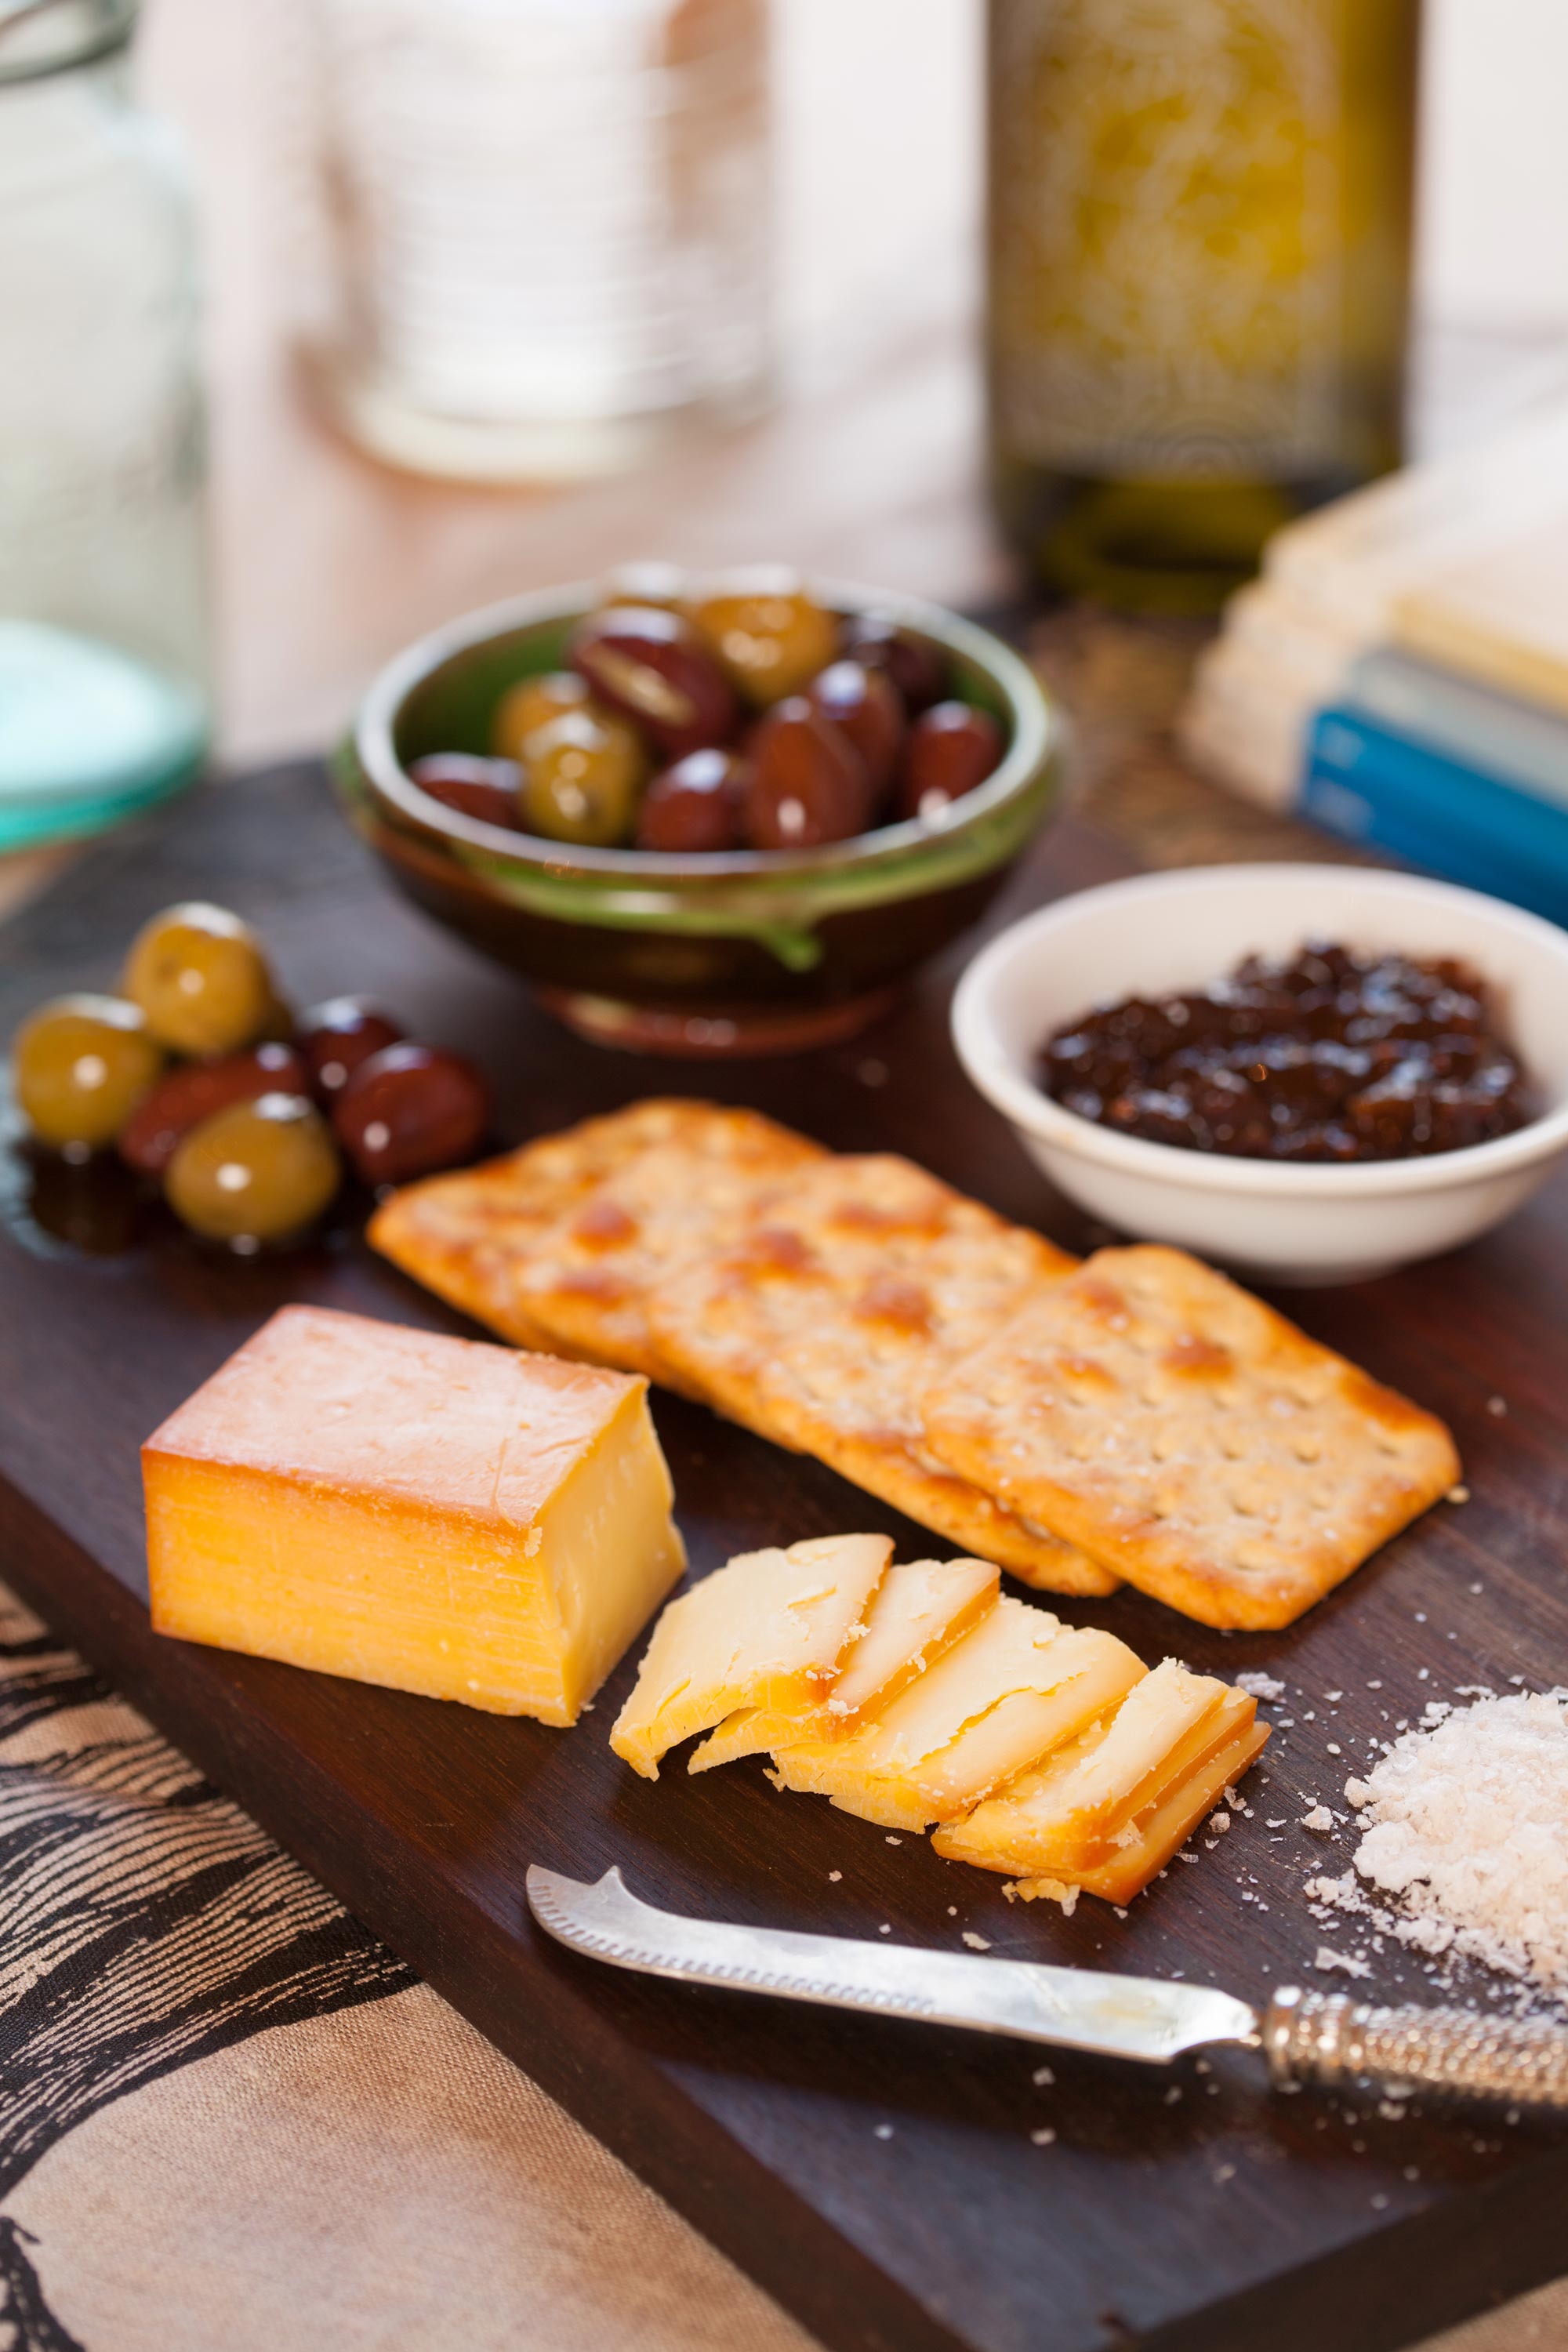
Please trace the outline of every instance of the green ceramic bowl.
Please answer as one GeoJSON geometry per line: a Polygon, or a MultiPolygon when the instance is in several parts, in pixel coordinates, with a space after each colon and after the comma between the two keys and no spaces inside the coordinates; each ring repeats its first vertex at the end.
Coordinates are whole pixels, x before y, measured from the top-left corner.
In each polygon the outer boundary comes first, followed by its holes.
{"type": "Polygon", "coordinates": [[[834,611],[887,613],[946,650],[955,694],[994,713],[1009,745],[998,770],[935,824],[903,822],[845,842],[805,850],[688,855],[577,847],[489,825],[433,802],[411,781],[407,764],[430,751],[489,750],[490,716],[502,692],[522,677],[561,667],[573,625],[598,601],[590,583],[532,594],[464,618],[408,648],[377,677],[335,762],[336,782],[346,814],[411,899],[468,942],[526,976],[554,1012],[598,1042],[689,1055],[791,1051],[849,1034],[881,1010],[910,971],[977,920],[1055,801],[1060,778],[1060,724],[1026,666],[991,634],[938,607],[843,583],[812,581],[811,590],[834,611]]]}

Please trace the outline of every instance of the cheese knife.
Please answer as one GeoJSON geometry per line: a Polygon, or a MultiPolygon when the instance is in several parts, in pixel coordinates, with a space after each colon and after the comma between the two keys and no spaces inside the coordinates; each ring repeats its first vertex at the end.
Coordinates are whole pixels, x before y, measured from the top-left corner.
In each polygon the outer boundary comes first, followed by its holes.
{"type": "Polygon", "coordinates": [[[528,1901],[539,1927],[561,1944],[603,1962],[646,1974],[992,2033],[1113,2057],[1166,2065],[1184,2053],[1226,2042],[1262,2051],[1276,2087],[1331,2087],[1364,2081],[1386,2093],[1436,2091],[1542,2107],[1568,2107],[1568,2030],[1550,2020],[1492,2017],[1456,2008],[1373,2007],[1341,1995],[1286,1986],[1262,2010],[1215,1989],[1100,1971],[698,1919],[659,1909],[636,1897],[614,1866],[591,1886],[535,1864],[526,1874],[528,1901]]]}

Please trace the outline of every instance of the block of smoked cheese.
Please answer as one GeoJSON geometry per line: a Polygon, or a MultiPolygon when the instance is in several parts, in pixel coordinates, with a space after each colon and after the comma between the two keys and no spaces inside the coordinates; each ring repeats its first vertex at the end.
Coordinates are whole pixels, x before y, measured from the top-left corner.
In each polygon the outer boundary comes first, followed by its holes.
{"type": "Polygon", "coordinates": [[[1129,1647],[1104,1632],[1065,1628],[1054,1614],[1004,1597],[910,1686],[873,1712],[849,1738],[820,1736],[775,1750],[773,1761],[784,1787],[828,1796],[834,1805],[888,1828],[918,1831],[962,1814],[1115,1705],[1145,1672],[1129,1647]]]}
{"type": "Polygon", "coordinates": [[[158,1632],[488,1709],[569,1726],[683,1571],[683,1549],[671,1517],[672,1485],[650,1421],[643,1379],[310,1307],[284,1307],[158,1430],[142,1449],[153,1622],[158,1632]]]}
{"type": "Polygon", "coordinates": [[[646,1778],[657,1778],[660,1757],[685,1738],[712,1729],[739,1710],[760,1707],[792,1719],[826,1696],[892,1552],[892,1539],[874,1535],[809,1539],[739,1557],[703,1580],[664,1610],[642,1662],[637,1683],[611,1734],[611,1748],[646,1778]]]}
{"type": "Polygon", "coordinates": [[[794,1716],[759,1706],[739,1711],[723,1723],[695,1753],[688,1769],[693,1772],[816,1735],[846,1736],[872,1706],[885,1705],[996,1603],[1000,1571],[988,1562],[961,1559],[946,1561],[924,1560],[890,1565],[872,1599],[864,1622],[826,1697],[794,1716]]]}
{"type": "Polygon", "coordinates": [[[1216,1678],[1194,1675],[1172,1659],[1137,1683],[1115,1711],[960,1821],[939,1829],[932,1843],[944,1857],[1053,1885],[1026,1886],[1026,1892],[1064,1891],[1074,1885],[1123,1901],[1164,1864],[1227,1784],[1254,1759],[1268,1734],[1256,1726],[1256,1699],[1216,1678]]]}

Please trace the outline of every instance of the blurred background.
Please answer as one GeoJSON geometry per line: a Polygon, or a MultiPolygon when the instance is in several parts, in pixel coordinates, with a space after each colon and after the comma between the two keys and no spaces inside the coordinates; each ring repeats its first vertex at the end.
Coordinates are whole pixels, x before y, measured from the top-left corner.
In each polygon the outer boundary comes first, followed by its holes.
{"type": "MultiPolygon", "coordinates": [[[[356,454],[312,413],[289,355],[308,211],[300,181],[300,0],[147,0],[139,70],[148,100],[182,127],[194,160],[206,259],[223,741],[237,759],[319,745],[338,728],[372,670],[406,639],[463,607],[651,551],[692,562],[773,556],[969,604],[1005,594],[1013,577],[984,502],[980,341],[984,10],[977,0],[786,0],[772,13],[777,187],[772,250],[780,380],[778,410],[754,429],[640,477],[531,494],[478,492],[402,480],[356,454]]],[[[1568,142],[1562,135],[1561,92],[1568,84],[1568,16],[1556,0],[1432,0],[1426,16],[1416,278],[1415,446],[1430,449],[1477,438],[1568,373],[1568,142]]]]}

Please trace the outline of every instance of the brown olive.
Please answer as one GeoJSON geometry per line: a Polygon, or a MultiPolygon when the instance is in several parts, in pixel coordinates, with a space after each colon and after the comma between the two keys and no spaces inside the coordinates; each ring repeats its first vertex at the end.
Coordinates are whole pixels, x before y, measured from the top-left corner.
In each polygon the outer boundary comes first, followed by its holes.
{"type": "Polygon", "coordinates": [[[520,805],[524,828],[544,837],[589,845],[609,845],[626,840],[632,829],[637,799],[647,774],[647,758],[636,730],[618,715],[586,705],[579,709],[566,711],[530,735],[520,805]]]}
{"type": "Polygon", "coordinates": [[[604,606],[628,604],[682,612],[688,596],[688,579],[678,565],[657,560],[637,560],[618,566],[604,582],[600,600],[604,606]]]}
{"type": "Polygon", "coordinates": [[[221,1108],[191,1130],[179,1142],[164,1173],[164,1192],[176,1215],[195,1233],[245,1249],[292,1236],[307,1228],[330,1204],[341,1182],[341,1162],[322,1115],[302,1096],[273,1093],[221,1108]]]}
{"type": "Polygon", "coordinates": [[[145,924],[132,944],[123,976],[123,992],[142,1007],[154,1038],[175,1052],[198,1056],[229,1054],[249,1045],[266,1034],[278,1000],[261,945],[250,927],[230,910],[200,902],[187,902],[166,909],[145,924]]]}
{"type": "Polygon", "coordinates": [[[355,1070],[372,1055],[404,1039],[407,1030],[392,1016],[367,998],[347,995],[320,1003],[301,1015],[297,1041],[307,1066],[310,1090],[327,1104],[341,1092],[355,1070]]]}
{"type": "Polygon", "coordinates": [[[521,679],[503,696],[494,713],[491,729],[492,751],[514,761],[522,761],[526,739],[564,712],[584,709],[590,697],[585,681],[574,671],[564,670],[534,675],[521,679]]]}
{"type": "Polygon", "coordinates": [[[948,662],[941,649],[932,642],[904,628],[889,615],[873,612],[850,615],[843,625],[840,643],[843,654],[868,667],[884,670],[898,689],[911,718],[943,698],[949,689],[948,662]]]}
{"type": "Polygon", "coordinates": [[[637,846],[648,850],[689,854],[724,851],[742,845],[743,812],[750,778],[749,764],[733,753],[716,747],[693,751],[654,777],[642,800],[637,818],[637,846]]]}
{"type": "Polygon", "coordinates": [[[879,800],[889,783],[907,729],[901,698],[886,672],[848,658],[832,664],[811,683],[807,699],[846,735],[863,761],[874,800],[879,800]]]}
{"type": "Polygon", "coordinates": [[[184,1135],[222,1108],[269,1094],[305,1095],[310,1085],[305,1060],[291,1045],[270,1042],[241,1055],[181,1066],[168,1070],[131,1116],[118,1137],[118,1150],[128,1165],[149,1175],[162,1175],[184,1135]]]}
{"type": "Polygon", "coordinates": [[[140,1006],[121,998],[84,993],[62,997],[43,1005],[25,1021],[13,1042],[14,1080],[17,1104],[36,1137],[52,1149],[84,1151],[110,1144],[157,1082],[165,1059],[140,1006]]]}
{"type": "Polygon", "coordinates": [[[963,797],[992,774],[1002,754],[1002,736],[996,722],[986,713],[959,701],[944,701],[923,712],[909,731],[900,763],[898,792],[899,811],[903,817],[932,820],[950,803],[963,797]]]}
{"type": "Polygon", "coordinates": [[[448,752],[427,755],[414,761],[408,771],[415,783],[430,798],[471,818],[515,830],[519,827],[518,800],[522,771],[515,760],[448,752]]]}
{"type": "Polygon", "coordinates": [[[805,591],[795,575],[785,572],[735,593],[709,596],[692,607],[691,619],[699,635],[711,649],[731,684],[749,702],[765,707],[801,691],[820,670],[834,660],[837,648],[837,621],[805,591]]]}
{"type": "Polygon", "coordinates": [[[490,1089],[481,1073],[465,1058],[437,1047],[404,1042],[389,1046],[361,1065],[334,1103],[332,1127],[364,1182],[374,1185],[401,1182],[452,1166],[470,1156],[484,1139],[491,1111],[490,1089]]]}
{"type": "Polygon", "coordinates": [[[668,759],[679,759],[689,751],[722,742],[734,730],[737,715],[734,693],[712,655],[699,643],[688,624],[676,614],[655,607],[614,606],[587,616],[574,632],[570,657],[598,701],[635,723],[668,759]]]}
{"type": "Polygon", "coordinates": [[[756,729],[748,746],[752,770],[745,813],[746,832],[752,845],[764,849],[800,848],[848,838],[865,830],[871,813],[871,794],[864,763],[846,736],[803,697],[791,697],[774,707],[756,729]]]}

